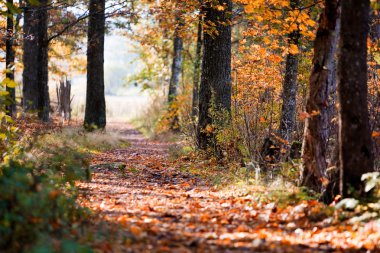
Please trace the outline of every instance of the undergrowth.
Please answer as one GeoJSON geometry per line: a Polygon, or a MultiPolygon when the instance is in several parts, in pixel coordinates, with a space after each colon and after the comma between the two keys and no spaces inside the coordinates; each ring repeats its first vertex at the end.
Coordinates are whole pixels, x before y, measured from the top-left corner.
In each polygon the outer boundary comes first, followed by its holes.
{"type": "Polygon", "coordinates": [[[157,94],[151,94],[151,105],[147,106],[145,110],[140,117],[136,118],[131,122],[135,128],[139,130],[143,135],[149,138],[152,138],[157,135],[157,127],[160,120],[163,116],[165,107],[165,99],[164,97],[157,94]]]}
{"type": "Polygon", "coordinates": [[[13,142],[7,142],[12,144],[3,155],[3,161],[0,168],[0,251],[11,252],[91,252],[90,248],[77,242],[81,233],[77,230],[92,217],[90,211],[80,206],[77,201],[78,191],[74,183],[79,180],[89,180],[91,176],[89,168],[91,155],[110,149],[124,147],[129,144],[115,133],[111,134],[100,132],[87,133],[78,128],[71,127],[56,130],[37,136],[24,136],[13,142]]]}

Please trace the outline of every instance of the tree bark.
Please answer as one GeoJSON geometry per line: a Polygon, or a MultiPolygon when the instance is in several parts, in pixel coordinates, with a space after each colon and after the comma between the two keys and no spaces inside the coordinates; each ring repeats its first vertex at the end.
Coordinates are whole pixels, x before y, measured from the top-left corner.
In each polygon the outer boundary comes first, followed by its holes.
{"type": "MultiPolygon", "coordinates": [[[[297,84],[298,69],[299,59],[298,54],[293,54],[289,52],[286,58],[285,75],[283,83],[283,92],[282,97],[283,101],[281,113],[280,126],[279,130],[280,136],[283,139],[290,142],[292,139],[292,134],[294,129],[295,123],[296,106],[297,84]]],[[[289,45],[293,45],[298,46],[299,44],[300,34],[298,30],[292,32],[288,35],[288,39],[289,45]]],[[[299,4],[299,0],[291,0],[290,4],[292,9],[298,8],[299,4]]]]}
{"type": "Polygon", "coordinates": [[[231,104],[231,26],[232,4],[232,0],[219,0],[212,3],[206,2],[203,11],[205,15],[204,19],[204,23],[211,24],[215,24],[215,32],[210,30],[204,31],[204,49],[203,56],[201,80],[199,92],[199,118],[197,135],[198,147],[201,149],[206,149],[215,145],[215,138],[214,133],[207,130],[207,127],[214,123],[215,119],[210,114],[210,110],[223,114],[227,113],[230,118],[231,104]],[[225,7],[223,10],[217,9],[215,3],[225,7]]]}
{"type": "Polygon", "coordinates": [[[170,130],[174,130],[178,129],[178,111],[174,102],[176,101],[178,93],[178,88],[180,84],[180,79],[182,71],[182,64],[183,40],[181,36],[181,29],[183,25],[183,21],[179,13],[176,16],[176,25],[174,33],[173,44],[173,59],[171,71],[171,77],[169,85],[168,98],[169,109],[170,115],[170,130]]]}
{"type": "Polygon", "coordinates": [[[104,88],[104,47],[105,25],[105,0],[90,0],[89,5],[88,39],[87,50],[87,83],[86,104],[84,124],[84,127],[89,130],[100,129],[105,128],[106,124],[106,108],[104,88]]]}
{"type": "Polygon", "coordinates": [[[47,8],[48,0],[40,0],[38,6],[34,6],[27,2],[24,12],[24,34],[23,61],[24,65],[23,78],[23,106],[25,111],[33,111],[37,110],[39,118],[45,122],[49,121],[49,115],[50,107],[48,83],[48,36],[47,32],[48,22],[48,15],[47,8]]]}
{"type": "Polygon", "coordinates": [[[343,196],[352,196],[356,194],[362,194],[364,189],[361,180],[361,175],[365,173],[373,171],[374,159],[372,149],[372,142],[369,123],[367,99],[368,92],[367,81],[367,41],[369,29],[369,0],[346,0],[342,2],[341,33],[338,72],[339,121],[340,125],[339,132],[340,180],[340,189],[343,196]]]}
{"type": "MultiPolygon", "coordinates": [[[[14,64],[15,58],[14,41],[15,37],[14,30],[14,15],[10,9],[9,7],[7,10],[7,22],[6,45],[6,76],[9,80],[14,81],[14,64]]],[[[16,114],[16,95],[15,88],[12,88],[7,86],[6,89],[9,93],[10,103],[7,107],[6,110],[8,116],[14,117],[16,114]]],[[[12,5],[13,5],[13,0],[7,0],[7,4],[12,5]]]]}
{"type": "Polygon", "coordinates": [[[196,50],[196,54],[194,64],[193,88],[192,97],[192,116],[194,120],[195,120],[198,114],[199,94],[199,85],[200,79],[201,63],[202,59],[201,58],[203,39],[203,18],[201,14],[199,16],[198,26],[197,39],[196,50]]]}
{"type": "Polygon", "coordinates": [[[306,107],[306,111],[309,116],[306,120],[305,125],[302,153],[301,185],[306,186],[317,192],[322,192],[325,187],[322,180],[327,177],[326,171],[327,167],[327,147],[329,135],[329,130],[330,118],[329,111],[331,102],[330,93],[334,84],[335,70],[334,58],[336,50],[337,40],[337,34],[339,11],[339,0],[332,0],[330,1],[325,1],[325,8],[319,20],[319,26],[314,44],[314,51],[313,66],[310,77],[310,84],[308,97],[306,107]]]}

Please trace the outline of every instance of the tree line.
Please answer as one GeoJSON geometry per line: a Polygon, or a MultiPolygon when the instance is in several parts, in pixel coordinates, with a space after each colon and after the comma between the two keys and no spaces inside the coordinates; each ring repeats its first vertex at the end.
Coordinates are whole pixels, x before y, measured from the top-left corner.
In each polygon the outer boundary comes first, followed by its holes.
{"type": "MultiPolygon", "coordinates": [[[[214,1],[202,0],[190,1],[141,1],[137,4],[148,6],[157,18],[156,22],[161,25],[160,35],[170,38],[172,47],[169,55],[171,64],[167,98],[169,126],[172,130],[178,130],[182,115],[178,106],[181,82],[186,64],[185,54],[188,32],[192,33],[194,52],[192,61],[191,121],[195,126],[196,146],[201,150],[212,149],[219,158],[224,156],[217,132],[218,127],[234,127],[237,114],[241,119],[239,129],[245,129],[248,156],[254,160],[253,147],[259,142],[257,133],[253,133],[252,124],[257,127],[260,122],[271,128],[263,142],[263,146],[269,143],[269,149],[261,151],[261,159],[265,160],[267,155],[275,155],[274,139],[288,147],[296,140],[295,131],[298,126],[305,128],[298,137],[302,142],[300,184],[324,195],[325,201],[330,201],[333,195],[353,196],[365,194],[360,175],[375,170],[374,132],[368,105],[372,95],[368,93],[370,73],[369,69],[368,40],[378,45],[380,32],[379,17],[376,5],[369,0],[327,1],[322,2],[302,0],[270,1],[266,9],[259,0],[220,0],[214,1]],[[245,87],[236,87],[235,82],[246,81],[233,76],[241,61],[233,59],[239,57],[250,64],[242,65],[247,79],[258,74],[260,57],[259,52],[263,52],[265,60],[272,59],[278,68],[260,70],[266,78],[271,77],[264,72],[281,70],[281,97],[273,96],[275,88],[266,86],[250,98],[241,89],[257,84],[254,79],[247,81],[245,87]],[[305,95],[305,106],[302,123],[297,120],[300,71],[305,61],[300,50],[308,47],[313,48],[305,95]],[[257,100],[254,104],[255,117],[250,120],[245,111],[239,113],[236,108],[250,102],[257,100]],[[279,45],[258,34],[258,28],[263,33],[283,39],[279,45]],[[244,37],[235,41],[234,29],[238,30],[242,25],[246,29],[244,37]],[[276,100],[280,101],[279,114],[274,116],[273,105],[276,100]],[[265,52],[255,44],[258,40],[274,53],[265,52]],[[258,53],[255,57],[245,55],[249,48],[256,48],[258,53]],[[317,27],[315,34],[309,32],[308,26],[313,26],[317,27]],[[332,165],[336,168],[332,174],[328,167],[332,165]],[[276,124],[266,124],[267,120],[276,121],[276,124]],[[303,41],[310,39],[314,42],[308,44],[303,41]],[[332,122],[338,122],[332,131],[332,122]],[[243,96],[242,102],[237,101],[239,96],[243,96]],[[166,18],[170,16],[171,24],[166,18]]],[[[53,35],[48,36],[50,1],[41,0],[40,2],[28,1],[19,4],[23,18],[23,111],[36,112],[41,120],[48,121],[50,108],[48,85],[48,53],[49,43],[77,25],[81,20],[87,20],[87,89],[84,125],[89,130],[106,127],[106,108],[104,92],[104,41],[107,17],[120,12],[107,13],[106,0],[90,0],[87,4],[88,10],[53,35]]],[[[6,42],[7,78],[13,79],[14,49],[13,41],[15,30],[12,0],[7,0],[8,12],[6,42]]],[[[15,103],[11,104],[6,112],[15,116],[15,103]]],[[[11,100],[15,102],[14,88],[8,88],[11,100]]],[[[379,67],[375,64],[375,76],[379,67]]]]}

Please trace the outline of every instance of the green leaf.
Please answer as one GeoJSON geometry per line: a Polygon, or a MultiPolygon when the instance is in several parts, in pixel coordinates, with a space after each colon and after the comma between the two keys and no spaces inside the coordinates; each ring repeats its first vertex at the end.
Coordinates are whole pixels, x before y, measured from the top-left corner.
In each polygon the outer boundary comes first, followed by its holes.
{"type": "Polygon", "coordinates": [[[36,253],[49,253],[54,252],[54,249],[49,245],[42,245],[35,247],[29,252],[36,253]]]}
{"type": "Polygon", "coordinates": [[[39,6],[40,5],[40,1],[36,0],[28,0],[29,3],[34,6],[39,6]]]}
{"type": "Polygon", "coordinates": [[[12,14],[20,14],[22,12],[21,9],[20,9],[14,5],[10,3],[6,2],[8,3],[5,3],[6,7],[9,9],[12,14]]]}
{"type": "Polygon", "coordinates": [[[11,119],[13,118],[7,115],[5,115],[4,118],[7,123],[12,123],[10,124],[14,123],[13,119],[11,119]]]}
{"type": "Polygon", "coordinates": [[[61,245],[61,249],[60,252],[65,253],[89,253],[93,252],[92,250],[87,247],[81,245],[73,241],[69,240],[64,240],[61,245]]]}

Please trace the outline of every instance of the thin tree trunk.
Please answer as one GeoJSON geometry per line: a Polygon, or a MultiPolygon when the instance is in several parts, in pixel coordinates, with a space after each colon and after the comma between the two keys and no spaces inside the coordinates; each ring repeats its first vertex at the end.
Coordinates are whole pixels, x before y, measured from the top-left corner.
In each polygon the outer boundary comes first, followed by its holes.
{"type": "Polygon", "coordinates": [[[104,88],[104,46],[105,24],[105,0],[90,0],[89,5],[88,41],[87,50],[87,83],[86,104],[84,124],[85,128],[89,130],[100,129],[105,128],[106,124],[106,108],[104,88]]]}
{"type": "Polygon", "coordinates": [[[203,40],[202,35],[203,37],[203,18],[201,14],[199,16],[198,27],[197,40],[196,49],[196,53],[194,65],[193,87],[192,100],[192,116],[195,120],[198,114],[199,94],[200,70],[201,72],[201,57],[203,40]]]}
{"type": "Polygon", "coordinates": [[[180,79],[182,71],[182,62],[183,40],[181,36],[181,29],[183,25],[183,21],[179,14],[177,14],[176,19],[176,27],[174,32],[173,45],[173,59],[171,71],[171,77],[169,85],[168,99],[170,116],[170,129],[173,130],[178,129],[178,111],[174,102],[176,101],[178,93],[178,89],[180,84],[180,79]]]}
{"type": "Polygon", "coordinates": [[[202,149],[206,149],[215,145],[215,137],[213,132],[208,131],[208,126],[212,125],[215,121],[210,113],[211,108],[215,113],[226,114],[230,118],[231,106],[231,22],[230,18],[232,14],[232,0],[219,0],[212,3],[206,3],[203,10],[205,15],[204,22],[208,24],[215,24],[215,32],[208,31],[204,33],[204,48],[202,66],[202,72],[199,93],[199,118],[197,135],[198,147],[202,149]],[[225,7],[224,10],[218,9],[215,3],[225,7]]]}
{"type": "Polygon", "coordinates": [[[305,123],[305,128],[302,152],[302,164],[301,185],[306,186],[317,192],[322,192],[325,187],[323,178],[327,178],[326,170],[327,168],[327,146],[329,135],[329,129],[330,119],[329,115],[330,95],[334,81],[334,76],[335,68],[334,59],[337,41],[337,24],[339,13],[339,0],[332,0],[330,1],[325,1],[325,8],[320,18],[319,26],[314,44],[314,53],[313,66],[310,78],[310,87],[306,107],[306,111],[309,115],[305,123]]]}
{"type": "MultiPolygon", "coordinates": [[[[282,106],[280,124],[279,132],[281,138],[290,142],[292,139],[292,134],[294,129],[295,123],[296,106],[297,84],[298,69],[299,59],[298,54],[294,54],[289,52],[286,58],[285,75],[283,83],[283,92],[282,96],[283,102],[282,106]]],[[[300,34],[298,30],[296,30],[289,34],[288,39],[289,45],[293,45],[298,46],[299,44],[300,34]]],[[[299,4],[299,0],[291,0],[290,4],[292,9],[298,8],[299,4]]]]}
{"type": "Polygon", "coordinates": [[[48,0],[39,0],[42,5],[39,14],[39,18],[38,18],[40,22],[38,32],[38,43],[39,49],[38,53],[39,63],[41,64],[38,68],[38,79],[39,91],[38,114],[39,118],[45,122],[49,122],[50,104],[49,92],[48,81],[48,31],[47,33],[48,25],[48,15],[47,8],[48,0]]]}
{"type": "Polygon", "coordinates": [[[339,111],[339,121],[340,125],[339,136],[340,176],[340,188],[343,196],[350,196],[363,193],[363,184],[361,181],[361,174],[373,171],[374,159],[372,149],[372,142],[369,123],[367,99],[368,92],[367,81],[367,42],[369,27],[369,0],[344,0],[342,4],[341,33],[339,58],[338,73],[338,97],[340,106],[339,111]]]}
{"type": "MultiPolygon", "coordinates": [[[[338,134],[339,130],[338,122],[333,120],[338,114],[337,106],[338,102],[337,95],[337,56],[338,48],[337,48],[334,56],[333,63],[333,70],[331,74],[331,84],[329,87],[330,101],[328,110],[329,134],[328,132],[329,137],[327,141],[327,149],[332,149],[332,154],[326,156],[330,158],[330,164],[326,164],[332,168],[327,174],[329,180],[325,190],[321,196],[320,200],[329,205],[334,199],[336,195],[340,194],[339,183],[340,178],[338,169],[339,167],[339,138],[338,134]]],[[[339,12],[338,18],[336,24],[336,47],[338,47],[339,42],[340,38],[341,24],[341,17],[340,0],[339,3],[339,12]]]]}
{"type": "Polygon", "coordinates": [[[24,65],[23,78],[23,106],[25,111],[33,111],[37,110],[39,118],[46,122],[49,120],[50,103],[49,99],[48,78],[48,40],[47,36],[48,14],[46,6],[49,0],[40,0],[38,6],[34,6],[27,2],[24,14],[24,42],[23,61],[24,65]]]}
{"type": "MultiPolygon", "coordinates": [[[[14,17],[12,12],[9,7],[7,10],[7,22],[6,45],[6,76],[9,80],[14,81],[14,64],[15,58],[14,41],[15,37],[14,30],[14,17]]],[[[12,117],[16,116],[16,96],[15,87],[8,87],[8,85],[6,89],[9,93],[10,101],[10,105],[7,106],[6,110],[8,115],[12,117]]],[[[7,0],[7,4],[12,5],[13,5],[13,0],[7,0]]]]}

